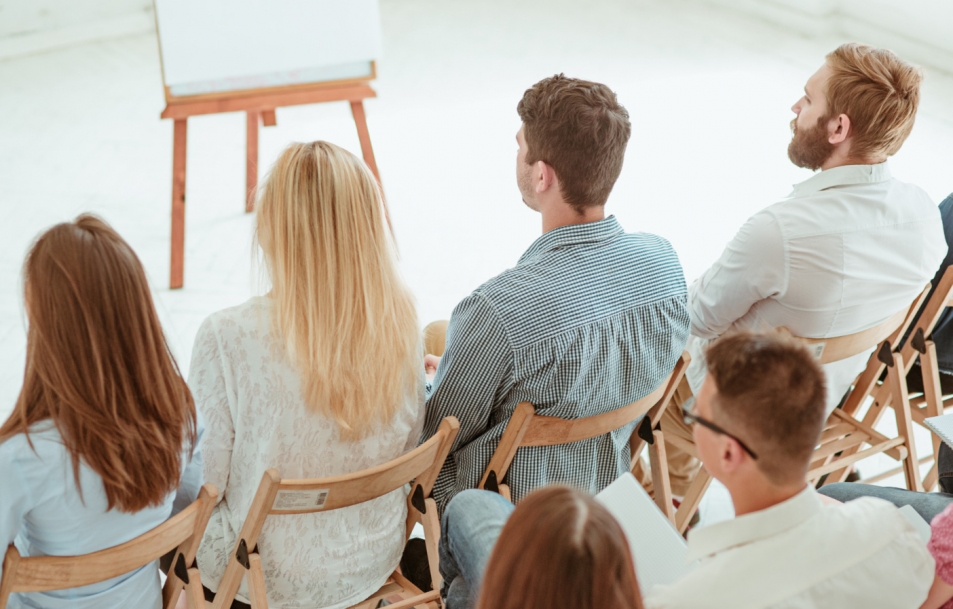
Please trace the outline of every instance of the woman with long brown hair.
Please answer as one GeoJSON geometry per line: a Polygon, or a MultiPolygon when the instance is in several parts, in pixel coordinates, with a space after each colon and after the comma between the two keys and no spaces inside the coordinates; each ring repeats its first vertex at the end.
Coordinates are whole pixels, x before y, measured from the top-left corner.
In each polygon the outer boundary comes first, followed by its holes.
{"type": "MultiPolygon", "coordinates": [[[[347,474],[390,461],[418,444],[423,423],[423,350],[413,297],[401,276],[380,190],[372,173],[360,159],[332,143],[292,143],[275,162],[257,197],[257,235],[272,288],[266,295],[211,315],[202,325],[195,340],[189,382],[207,427],[203,442],[205,480],[220,489],[220,502],[214,509],[197,557],[205,585],[217,589],[264,471],[275,467],[284,478],[316,478],[347,474]]],[[[405,540],[406,490],[400,489],[364,504],[325,513],[287,515],[266,520],[258,544],[265,575],[268,604],[273,609],[288,607],[336,608],[353,606],[377,590],[398,565],[405,540]]],[[[236,607],[248,599],[246,583],[241,584],[236,607]]]]}
{"type": "Polygon", "coordinates": [[[463,491],[452,500],[444,514],[440,550],[440,568],[443,575],[447,609],[462,609],[474,606],[478,609],[644,609],[628,542],[622,528],[609,511],[590,495],[572,487],[554,485],[540,488],[524,498],[516,507],[497,494],[479,490],[463,491]]]}
{"type": "MultiPolygon", "coordinates": [[[[22,388],[11,415],[0,428],[0,547],[14,542],[24,556],[85,554],[121,544],[157,526],[195,498],[200,481],[200,460],[193,453],[198,441],[195,405],[165,341],[142,266],[132,249],[109,225],[94,216],[82,215],[73,222],[58,224],[41,235],[29,251],[24,267],[24,299],[28,323],[26,364],[22,388]]],[[[158,568],[146,566],[123,576],[82,588],[12,596],[14,606],[48,608],[161,607],[158,568]]]]}

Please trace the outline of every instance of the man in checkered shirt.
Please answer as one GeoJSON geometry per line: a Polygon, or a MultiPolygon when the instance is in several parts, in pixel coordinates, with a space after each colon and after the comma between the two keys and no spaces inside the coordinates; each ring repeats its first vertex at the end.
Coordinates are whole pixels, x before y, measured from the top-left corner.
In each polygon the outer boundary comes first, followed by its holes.
{"type": "MultiPolygon", "coordinates": [[[[436,372],[428,391],[424,441],[434,434],[444,416],[457,416],[461,430],[433,490],[440,512],[456,493],[477,485],[517,404],[529,400],[541,415],[571,419],[592,416],[620,408],[648,394],[666,379],[682,352],[690,330],[685,281],[678,258],[666,239],[647,233],[625,233],[614,216],[605,216],[604,207],[621,169],[631,129],[628,114],[607,86],[558,75],[541,81],[526,91],[517,109],[523,123],[518,133],[517,181],[525,205],[541,214],[543,233],[513,267],[482,285],[456,307],[450,319],[443,358],[428,355],[426,364],[436,372]]],[[[559,481],[596,493],[630,468],[629,441],[635,422],[603,436],[567,445],[520,448],[506,476],[514,502],[541,485],[559,481]]]]}

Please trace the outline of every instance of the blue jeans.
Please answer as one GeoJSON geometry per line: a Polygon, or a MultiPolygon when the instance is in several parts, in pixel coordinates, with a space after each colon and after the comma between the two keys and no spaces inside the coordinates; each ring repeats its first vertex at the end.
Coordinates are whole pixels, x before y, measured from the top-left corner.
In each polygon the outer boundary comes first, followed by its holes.
{"type": "Polygon", "coordinates": [[[864,496],[871,496],[884,499],[900,507],[910,504],[928,523],[953,502],[953,449],[942,442],[937,455],[940,493],[922,493],[896,488],[854,483],[834,483],[821,487],[818,492],[829,497],[845,502],[864,496]]]}
{"type": "Polygon", "coordinates": [[[486,566],[496,541],[506,521],[514,509],[514,505],[498,494],[481,490],[465,490],[454,497],[448,505],[442,517],[439,547],[440,570],[443,581],[441,593],[446,600],[445,609],[466,609],[475,607],[486,566]]]}

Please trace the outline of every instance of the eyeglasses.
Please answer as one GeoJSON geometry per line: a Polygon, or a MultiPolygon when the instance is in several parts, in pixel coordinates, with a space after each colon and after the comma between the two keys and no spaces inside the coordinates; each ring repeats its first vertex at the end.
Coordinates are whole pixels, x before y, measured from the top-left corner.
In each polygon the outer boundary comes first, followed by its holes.
{"type": "Polygon", "coordinates": [[[741,440],[714,423],[698,416],[692,413],[689,409],[682,407],[682,413],[684,422],[688,427],[696,423],[705,427],[714,432],[728,437],[734,440],[740,445],[742,449],[750,455],[752,459],[758,460],[756,454],[741,440]]]}

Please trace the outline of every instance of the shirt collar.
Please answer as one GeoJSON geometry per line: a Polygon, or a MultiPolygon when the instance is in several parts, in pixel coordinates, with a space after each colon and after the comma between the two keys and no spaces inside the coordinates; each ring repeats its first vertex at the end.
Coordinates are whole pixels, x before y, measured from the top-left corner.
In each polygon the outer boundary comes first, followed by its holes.
{"type": "Polygon", "coordinates": [[[522,264],[530,261],[547,252],[566,246],[605,241],[620,235],[624,232],[613,214],[599,221],[560,227],[549,231],[537,239],[520,258],[518,264],[522,264]]]}
{"type": "Polygon", "coordinates": [[[805,490],[785,501],[768,508],[726,521],[691,530],[688,539],[688,563],[725,551],[729,549],[772,537],[798,526],[821,511],[822,505],[814,488],[809,484],[805,490]]]}
{"type": "Polygon", "coordinates": [[[848,165],[837,167],[819,172],[810,178],[793,186],[793,190],[789,197],[800,197],[807,196],[832,187],[883,182],[892,178],[887,162],[870,165],[848,165]]]}

